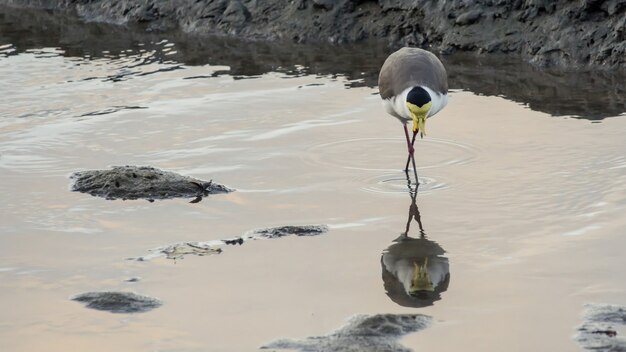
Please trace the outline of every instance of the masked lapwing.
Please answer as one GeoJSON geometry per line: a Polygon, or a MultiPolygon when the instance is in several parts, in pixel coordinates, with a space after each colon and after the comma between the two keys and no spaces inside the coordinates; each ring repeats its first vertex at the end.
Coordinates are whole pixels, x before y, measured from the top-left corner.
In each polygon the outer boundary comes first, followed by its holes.
{"type": "Polygon", "coordinates": [[[379,90],[386,112],[400,120],[403,125],[409,154],[404,171],[408,173],[409,162],[412,160],[416,178],[417,178],[413,146],[418,131],[422,139],[426,132],[426,120],[440,111],[446,106],[448,99],[447,95],[448,87],[447,76],[445,68],[439,59],[432,53],[422,49],[405,47],[393,53],[385,60],[379,75],[379,90]],[[410,139],[406,124],[412,121],[413,138],[410,139]]]}

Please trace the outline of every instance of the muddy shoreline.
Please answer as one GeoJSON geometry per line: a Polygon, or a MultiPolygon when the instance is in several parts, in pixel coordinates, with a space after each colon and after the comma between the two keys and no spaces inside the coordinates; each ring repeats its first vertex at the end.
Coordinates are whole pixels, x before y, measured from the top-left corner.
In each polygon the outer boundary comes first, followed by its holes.
{"type": "Polygon", "coordinates": [[[221,35],[244,39],[277,41],[342,44],[374,40],[382,42],[391,47],[408,45],[424,47],[442,54],[461,52],[500,54],[518,57],[537,66],[571,69],[592,68],[626,69],[626,3],[617,0],[568,2],[563,0],[554,2],[527,0],[493,0],[465,1],[460,0],[441,2],[394,0],[363,1],[345,0],[332,1],[324,0],[271,1],[237,0],[193,1],[182,0],[163,2],[154,0],[98,1],[54,0],[0,0],[0,4],[22,7],[30,7],[72,12],[86,22],[105,22],[120,25],[139,25],[149,32],[166,32],[177,31],[205,35],[221,35]]]}
{"type": "MultiPolygon", "coordinates": [[[[376,87],[379,68],[392,49],[378,41],[368,41],[356,44],[335,45],[327,44],[298,44],[284,40],[268,41],[251,41],[225,36],[204,36],[175,31],[164,33],[147,32],[138,25],[119,26],[103,23],[85,23],[75,16],[64,13],[34,9],[17,9],[0,5],[0,41],[13,44],[10,48],[0,51],[0,55],[17,55],[34,48],[60,47],[63,56],[115,59],[127,54],[127,50],[149,50],[153,52],[152,59],[157,62],[182,64],[190,66],[207,65],[229,65],[226,69],[215,72],[213,76],[188,78],[199,79],[229,75],[239,79],[258,76],[270,72],[279,72],[292,77],[307,75],[346,77],[346,88],[363,86],[376,87]],[[164,43],[175,43],[173,50],[165,51],[164,43]]],[[[626,71],[587,70],[581,71],[568,71],[555,68],[539,69],[515,56],[499,53],[478,56],[471,53],[457,53],[441,56],[449,74],[450,88],[471,91],[479,95],[500,96],[525,104],[531,109],[552,115],[597,120],[619,115],[626,111],[626,102],[623,98],[626,88],[623,83],[626,78],[626,71]]]]}

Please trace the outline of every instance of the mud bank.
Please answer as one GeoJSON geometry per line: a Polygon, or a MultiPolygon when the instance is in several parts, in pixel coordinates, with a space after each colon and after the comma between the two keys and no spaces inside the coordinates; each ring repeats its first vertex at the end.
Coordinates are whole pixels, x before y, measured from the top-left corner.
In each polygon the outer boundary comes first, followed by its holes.
{"type": "Polygon", "coordinates": [[[427,328],[433,319],[429,316],[418,314],[404,314],[400,315],[388,314],[378,314],[376,315],[357,315],[350,319],[346,325],[327,335],[308,337],[300,340],[288,339],[276,340],[259,348],[264,349],[284,349],[308,352],[320,351],[329,352],[368,351],[389,351],[408,352],[413,350],[401,345],[398,341],[402,336],[427,328]]]}
{"type": "MultiPolygon", "coordinates": [[[[238,79],[257,76],[270,72],[280,72],[290,76],[310,75],[346,77],[346,88],[377,85],[378,71],[391,49],[379,41],[368,41],[356,44],[335,45],[318,43],[305,45],[284,41],[248,41],[232,37],[192,35],[178,31],[163,33],[147,32],[136,25],[120,26],[103,23],[85,23],[67,13],[28,9],[18,9],[0,6],[0,41],[11,44],[10,48],[0,51],[0,55],[18,55],[33,49],[48,47],[60,47],[64,56],[114,59],[127,55],[129,51],[148,50],[153,53],[149,61],[172,62],[191,66],[204,65],[228,65],[229,70],[218,70],[210,76],[192,77],[187,79],[208,79],[225,75],[238,79]]],[[[501,96],[527,105],[533,110],[542,111],[554,116],[567,116],[596,120],[619,115],[626,111],[625,88],[626,71],[565,71],[557,69],[539,69],[513,56],[504,54],[476,55],[468,52],[442,56],[448,72],[450,88],[468,90],[482,95],[501,96]]],[[[118,79],[115,77],[100,77],[104,81],[118,79]]]]}
{"type": "Polygon", "coordinates": [[[620,0],[596,1],[586,0],[573,2],[562,0],[553,2],[532,0],[481,0],[471,1],[459,0],[440,2],[421,0],[380,0],[376,1],[336,0],[273,0],[269,1],[241,0],[174,1],[142,0],[111,1],[107,0],[84,1],[76,0],[0,0],[0,4],[72,11],[85,21],[107,22],[117,24],[141,24],[148,32],[179,30],[190,33],[227,35],[241,38],[271,40],[287,40],[300,43],[307,42],[351,43],[371,39],[381,40],[393,47],[408,45],[424,47],[445,54],[461,51],[481,53],[505,53],[519,56],[535,65],[574,68],[589,67],[626,68],[626,3],[620,0]]]}
{"type": "Polygon", "coordinates": [[[93,170],[76,172],[69,177],[73,180],[71,190],[111,200],[120,199],[126,200],[145,199],[151,201],[158,199],[183,198],[194,198],[191,202],[198,202],[209,194],[226,193],[233,191],[225,186],[209,181],[204,181],[151,167],[141,166],[115,166],[109,170],[93,170]]]}

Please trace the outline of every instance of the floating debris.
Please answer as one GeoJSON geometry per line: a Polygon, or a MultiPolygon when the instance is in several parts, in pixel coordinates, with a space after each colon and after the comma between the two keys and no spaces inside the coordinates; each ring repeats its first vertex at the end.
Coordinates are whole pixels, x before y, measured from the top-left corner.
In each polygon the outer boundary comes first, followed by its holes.
{"type": "Polygon", "coordinates": [[[624,328],[626,324],[626,306],[613,305],[609,304],[587,304],[583,323],[578,329],[578,333],[575,338],[581,346],[587,350],[610,352],[622,352],[626,351],[626,338],[619,336],[617,331],[624,328]]]}
{"type": "Polygon", "coordinates": [[[168,259],[183,259],[187,255],[196,255],[200,256],[213,255],[222,253],[222,246],[231,245],[241,245],[248,241],[280,238],[292,235],[297,236],[314,236],[322,234],[328,231],[327,225],[303,225],[301,226],[285,226],[260,229],[251,231],[241,236],[226,239],[201,242],[181,242],[152,249],[151,254],[143,256],[128,258],[130,260],[145,261],[159,257],[165,257],[168,259]]]}
{"type": "Polygon", "coordinates": [[[73,297],[71,299],[79,302],[86,303],[86,307],[88,308],[116,313],[137,313],[149,311],[162,305],[161,301],[155,298],[141,295],[131,292],[120,292],[107,291],[103,292],[89,292],[80,294],[73,297]]]}
{"type": "Polygon", "coordinates": [[[130,277],[123,281],[133,283],[138,282],[142,279],[139,277],[130,277]]]}
{"type": "Polygon", "coordinates": [[[327,335],[308,337],[302,340],[282,339],[274,341],[259,348],[264,349],[285,349],[309,352],[351,352],[355,351],[364,352],[392,351],[397,352],[410,352],[410,349],[398,343],[399,339],[405,335],[427,328],[432,323],[432,317],[420,314],[379,314],[377,315],[357,315],[350,319],[346,325],[327,335]]]}
{"type": "Polygon", "coordinates": [[[186,198],[194,198],[193,203],[198,202],[210,194],[226,193],[234,191],[223,185],[210,181],[204,181],[187,176],[146,166],[130,166],[115,166],[108,170],[92,170],[75,172],[70,177],[73,181],[70,190],[89,194],[111,200],[119,199],[126,200],[145,199],[151,202],[157,199],[186,198]]]}

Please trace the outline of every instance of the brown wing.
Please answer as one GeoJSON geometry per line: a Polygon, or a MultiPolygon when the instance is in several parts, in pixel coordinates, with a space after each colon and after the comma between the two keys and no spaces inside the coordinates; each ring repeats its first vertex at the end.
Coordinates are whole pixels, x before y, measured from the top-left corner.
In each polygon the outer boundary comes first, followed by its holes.
{"type": "Polygon", "coordinates": [[[379,76],[379,91],[382,98],[385,99],[398,95],[407,88],[418,85],[427,87],[441,94],[446,94],[448,89],[447,76],[444,66],[436,56],[428,51],[417,48],[409,48],[405,47],[393,53],[387,58],[382,67],[379,76]]]}

